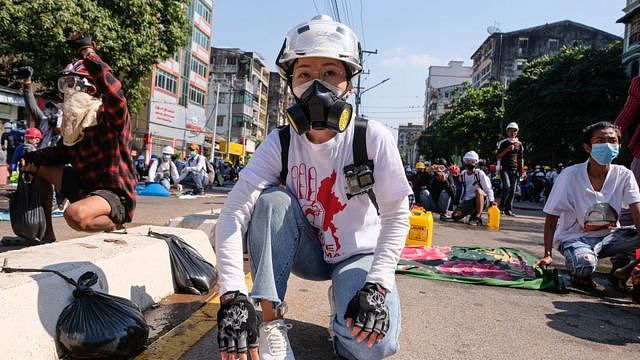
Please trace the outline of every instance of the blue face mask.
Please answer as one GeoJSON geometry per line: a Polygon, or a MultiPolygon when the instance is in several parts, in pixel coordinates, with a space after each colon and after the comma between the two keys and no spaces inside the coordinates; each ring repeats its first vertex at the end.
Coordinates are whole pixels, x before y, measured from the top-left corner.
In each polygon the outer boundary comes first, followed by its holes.
{"type": "Polygon", "coordinates": [[[197,152],[193,151],[192,151],[189,153],[190,157],[190,158],[194,158],[197,154],[197,152]]]}
{"type": "Polygon", "coordinates": [[[608,165],[618,156],[619,152],[619,145],[610,143],[600,143],[596,144],[592,144],[591,156],[598,164],[603,165],[608,165]]]}
{"type": "Polygon", "coordinates": [[[163,153],[162,158],[164,161],[168,161],[171,160],[171,155],[165,154],[164,155],[163,153]]]}

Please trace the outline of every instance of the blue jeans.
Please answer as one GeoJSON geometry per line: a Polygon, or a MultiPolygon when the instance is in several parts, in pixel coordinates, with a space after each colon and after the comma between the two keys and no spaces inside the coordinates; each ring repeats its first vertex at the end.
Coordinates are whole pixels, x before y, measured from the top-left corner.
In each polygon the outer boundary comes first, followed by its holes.
{"type": "Polygon", "coordinates": [[[200,172],[191,172],[179,183],[186,187],[188,187],[200,192],[204,191],[204,185],[203,187],[204,178],[203,174],[200,172]]]}
{"type": "Polygon", "coordinates": [[[611,257],[612,263],[631,261],[634,257],[634,253],[636,248],[640,247],[640,239],[634,226],[620,228],[602,237],[582,237],[575,239],[566,241],[561,244],[560,249],[564,256],[566,268],[572,277],[583,279],[589,279],[595,271],[598,259],[602,258],[611,257]]]}
{"type": "Polygon", "coordinates": [[[514,170],[502,170],[500,173],[500,177],[502,188],[502,195],[500,205],[501,210],[506,211],[511,211],[512,209],[513,201],[519,177],[518,171],[514,170]]]}
{"type": "Polygon", "coordinates": [[[336,314],[333,320],[333,329],[336,335],[334,339],[334,350],[340,355],[349,359],[381,359],[397,352],[401,321],[400,303],[397,288],[393,288],[385,300],[390,312],[390,326],[385,338],[371,348],[367,347],[366,342],[358,343],[347,326],[343,317],[349,302],[358,290],[362,288],[373,259],[373,254],[364,254],[356,255],[334,264],[325,263],[317,230],[308,222],[299,205],[298,200],[285,190],[278,188],[270,188],[263,191],[255,204],[247,235],[247,245],[253,282],[253,288],[250,295],[254,301],[267,300],[278,306],[284,301],[289,277],[292,272],[303,279],[318,281],[332,280],[333,292],[336,314]]]}
{"type": "Polygon", "coordinates": [[[429,191],[425,189],[421,191],[420,196],[421,204],[426,210],[435,212],[441,214],[446,213],[448,209],[451,202],[451,196],[445,191],[441,191],[437,199],[434,199],[433,195],[429,191]]]}

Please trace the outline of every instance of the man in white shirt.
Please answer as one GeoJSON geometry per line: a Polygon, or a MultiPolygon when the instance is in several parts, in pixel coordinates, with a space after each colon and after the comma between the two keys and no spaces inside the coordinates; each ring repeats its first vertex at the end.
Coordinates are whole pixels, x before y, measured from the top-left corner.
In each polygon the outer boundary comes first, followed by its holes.
{"type": "Polygon", "coordinates": [[[179,182],[182,185],[193,189],[193,195],[199,195],[204,194],[204,188],[206,176],[206,169],[205,158],[199,154],[199,145],[195,144],[190,144],[188,158],[185,166],[181,171],[179,182]]]}
{"type": "Polygon", "coordinates": [[[162,158],[151,163],[149,170],[149,180],[153,182],[159,183],[169,191],[172,183],[178,186],[179,176],[176,165],[173,163],[172,158],[174,151],[173,147],[169,146],[164,146],[162,153],[162,158]]]}
{"type": "Polygon", "coordinates": [[[351,80],[361,71],[357,38],[351,29],[325,15],[319,15],[289,31],[276,62],[280,72],[287,80],[297,103],[287,110],[290,126],[271,132],[242,171],[221,212],[216,228],[215,240],[221,299],[221,306],[218,316],[218,341],[222,358],[248,355],[253,359],[294,359],[286,332],[292,327],[283,320],[288,277],[292,273],[309,280],[332,280],[329,296],[332,313],[329,331],[336,353],[343,358],[373,360],[389,356],[397,352],[400,329],[400,302],[394,273],[409,227],[408,197],[411,193],[393,135],[380,123],[369,121],[365,128],[366,154],[372,167],[354,166],[354,137],[362,127],[352,121],[351,106],[345,101],[353,88],[351,80]],[[242,239],[245,234],[253,283],[253,290],[248,294],[243,272],[242,239]],[[288,157],[283,155],[280,131],[287,131],[289,136],[288,157]],[[248,297],[261,305],[263,321],[258,327],[253,306],[248,297]],[[372,185],[375,203],[367,194],[372,185]]]}
{"type": "Polygon", "coordinates": [[[629,263],[634,258],[634,250],[640,246],[640,242],[637,231],[640,227],[640,193],[633,173],[623,166],[610,164],[619,153],[620,130],[609,122],[600,122],[584,128],[583,149],[591,155],[586,162],[568,167],[561,172],[557,178],[544,208],[546,214],[544,233],[545,256],[538,261],[537,265],[546,266],[552,263],[552,249],[556,248],[564,255],[566,267],[572,278],[573,286],[604,291],[603,286],[593,281],[592,275],[600,258],[611,257],[613,267],[610,277],[616,287],[624,287],[625,279],[618,279],[612,274],[615,270],[629,263]],[[618,216],[623,208],[629,207],[635,226],[619,227],[618,216]]]}
{"type": "Polygon", "coordinates": [[[463,155],[463,162],[466,170],[462,172],[462,191],[460,203],[452,215],[453,221],[459,221],[470,215],[469,224],[479,226],[483,225],[482,218],[482,214],[489,202],[492,205],[496,204],[490,179],[483,170],[477,168],[479,161],[479,156],[475,151],[471,150],[463,155]]]}

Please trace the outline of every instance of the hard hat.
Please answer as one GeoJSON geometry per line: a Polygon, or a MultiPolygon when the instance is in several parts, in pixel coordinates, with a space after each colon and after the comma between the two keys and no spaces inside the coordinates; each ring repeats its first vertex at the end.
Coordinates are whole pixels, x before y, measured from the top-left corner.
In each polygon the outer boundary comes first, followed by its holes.
{"type": "Polygon", "coordinates": [[[506,127],[506,130],[512,129],[519,130],[518,124],[514,122],[509,123],[506,127]]]}
{"type": "Polygon", "coordinates": [[[3,129],[12,129],[12,124],[9,122],[5,122],[7,123],[4,123],[3,127],[5,128],[3,129]]]}
{"type": "Polygon", "coordinates": [[[426,165],[422,162],[420,161],[416,163],[415,166],[416,169],[425,169],[426,167],[426,165]]]}
{"type": "Polygon", "coordinates": [[[173,155],[175,152],[173,147],[171,146],[165,146],[162,150],[162,154],[168,154],[173,155]]]}
{"type": "Polygon", "coordinates": [[[466,163],[470,163],[474,164],[478,163],[479,159],[479,156],[475,151],[471,150],[464,154],[463,159],[464,162],[466,163]]]}
{"type": "Polygon", "coordinates": [[[359,73],[362,69],[359,59],[360,44],[354,32],[344,24],[337,22],[327,15],[317,15],[310,20],[293,27],[287,34],[284,42],[276,61],[279,73],[288,80],[291,73],[294,61],[300,58],[309,57],[323,57],[335,59],[344,62],[349,71],[348,79],[359,73]]]}
{"type": "Polygon", "coordinates": [[[36,128],[28,128],[26,131],[24,136],[26,137],[33,138],[42,139],[42,134],[40,130],[36,128]]]}
{"type": "Polygon", "coordinates": [[[584,225],[585,229],[599,229],[603,226],[615,226],[617,222],[618,218],[618,213],[609,204],[605,203],[597,203],[593,205],[586,211],[584,225]]]}

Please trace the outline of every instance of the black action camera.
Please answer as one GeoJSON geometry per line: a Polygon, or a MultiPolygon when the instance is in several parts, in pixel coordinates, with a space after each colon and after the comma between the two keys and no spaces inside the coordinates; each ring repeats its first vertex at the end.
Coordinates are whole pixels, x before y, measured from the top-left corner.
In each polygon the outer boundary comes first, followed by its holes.
{"type": "Polygon", "coordinates": [[[367,192],[372,189],[374,182],[373,171],[366,165],[357,165],[352,164],[344,167],[344,173],[347,184],[347,197],[349,198],[367,192]]]}

